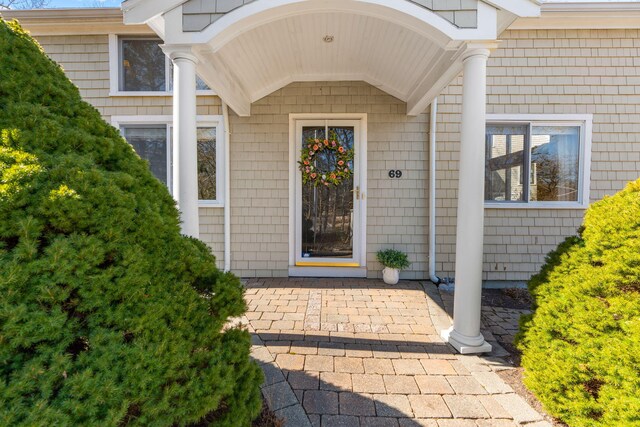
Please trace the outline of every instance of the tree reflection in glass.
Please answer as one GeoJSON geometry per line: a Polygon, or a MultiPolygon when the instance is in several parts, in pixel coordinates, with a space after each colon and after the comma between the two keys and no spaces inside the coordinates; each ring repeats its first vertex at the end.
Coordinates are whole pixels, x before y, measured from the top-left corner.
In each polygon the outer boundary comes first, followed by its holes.
{"type": "MultiPolygon", "coordinates": [[[[353,219],[354,197],[354,175],[344,181],[339,185],[315,186],[311,183],[303,184],[302,193],[302,258],[353,258],[353,219]]],[[[335,135],[340,144],[348,150],[354,149],[355,128],[351,127],[328,127],[329,135],[335,135]]],[[[326,127],[303,127],[301,144],[305,144],[309,138],[325,140],[326,136],[326,127]]],[[[316,167],[320,167],[324,170],[331,170],[335,168],[336,162],[333,154],[328,150],[319,154],[316,159],[316,167]]],[[[354,165],[350,164],[352,171],[354,165]]]]}
{"type": "Polygon", "coordinates": [[[216,200],[216,127],[203,127],[197,129],[198,172],[198,188],[199,200],[216,200]]]}
{"type": "Polygon", "coordinates": [[[141,158],[148,161],[150,169],[154,176],[166,185],[167,183],[167,134],[165,126],[156,127],[152,126],[137,125],[133,126],[127,126],[122,128],[123,136],[141,158]]]}
{"type": "Polygon", "coordinates": [[[493,201],[523,201],[525,196],[524,179],[524,154],[526,139],[528,135],[528,126],[518,125],[488,125],[487,129],[486,150],[485,185],[485,199],[493,201]]]}
{"type": "Polygon", "coordinates": [[[123,70],[122,83],[122,90],[127,91],[165,91],[166,87],[166,58],[159,45],[157,40],[133,39],[121,40],[122,46],[122,58],[121,58],[123,70]]]}
{"type": "Polygon", "coordinates": [[[580,128],[565,126],[545,126],[543,127],[533,127],[531,143],[532,180],[530,194],[530,201],[578,201],[579,185],[579,164],[580,128]]]}

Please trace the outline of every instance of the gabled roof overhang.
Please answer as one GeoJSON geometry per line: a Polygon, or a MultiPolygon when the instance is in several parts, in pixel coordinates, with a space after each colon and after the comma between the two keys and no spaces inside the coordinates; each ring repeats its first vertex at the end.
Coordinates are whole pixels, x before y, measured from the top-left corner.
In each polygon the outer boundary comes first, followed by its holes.
{"type": "Polygon", "coordinates": [[[198,71],[201,78],[240,116],[250,115],[251,103],[294,81],[363,80],[406,102],[408,116],[422,113],[437,95],[461,72],[463,54],[469,43],[487,42],[494,45],[499,33],[519,17],[539,16],[540,6],[536,0],[479,0],[477,7],[477,28],[459,28],[432,11],[406,0],[257,0],[231,11],[200,31],[183,31],[183,0],[127,0],[122,5],[126,24],[146,23],[169,45],[189,46],[199,60],[198,71]],[[337,41],[331,45],[323,44],[321,40],[330,31],[337,41]]]}

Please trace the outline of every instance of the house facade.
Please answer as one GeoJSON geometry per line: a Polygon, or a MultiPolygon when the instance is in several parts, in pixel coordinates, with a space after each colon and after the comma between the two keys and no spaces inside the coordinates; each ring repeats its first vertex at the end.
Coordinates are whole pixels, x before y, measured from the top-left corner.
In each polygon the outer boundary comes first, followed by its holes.
{"type": "Polygon", "coordinates": [[[392,247],[408,253],[412,266],[401,275],[406,279],[455,279],[456,285],[456,330],[462,347],[484,349],[479,332],[480,284],[522,283],[541,268],[545,255],[579,228],[587,205],[619,190],[640,175],[640,8],[636,2],[543,3],[530,0],[345,0],[341,1],[291,0],[127,0],[120,9],[81,9],[2,12],[5,19],[17,18],[65,70],[87,100],[149,161],[152,172],[170,188],[181,210],[184,233],[198,237],[210,245],[221,267],[244,277],[380,277],[376,251],[392,247]]]}

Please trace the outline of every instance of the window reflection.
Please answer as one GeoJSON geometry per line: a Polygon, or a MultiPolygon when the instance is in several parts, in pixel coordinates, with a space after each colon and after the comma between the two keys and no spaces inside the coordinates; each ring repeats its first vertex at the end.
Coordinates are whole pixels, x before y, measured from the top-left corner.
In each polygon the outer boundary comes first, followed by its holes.
{"type": "MultiPolygon", "coordinates": [[[[343,181],[340,185],[320,186],[315,186],[311,183],[303,184],[302,193],[302,258],[353,258],[353,237],[354,179],[352,174],[350,179],[343,181]]],[[[329,136],[335,136],[342,146],[349,150],[354,148],[355,131],[353,127],[328,127],[329,136]]],[[[323,127],[303,127],[301,144],[305,144],[309,138],[325,140],[327,133],[327,128],[323,127]]],[[[336,162],[331,151],[325,151],[316,156],[316,166],[328,171],[336,162]]]]}
{"type": "Polygon", "coordinates": [[[198,165],[198,186],[199,200],[216,200],[216,127],[209,127],[207,128],[197,128],[197,135],[198,165]]]}
{"type": "Polygon", "coordinates": [[[525,141],[528,131],[528,126],[487,126],[487,146],[485,176],[485,199],[495,201],[524,201],[524,160],[525,141]]]}
{"type": "Polygon", "coordinates": [[[579,198],[581,126],[558,125],[544,126],[525,124],[489,124],[486,129],[485,200],[501,202],[578,202],[579,198]]]}
{"type": "MultiPolygon", "coordinates": [[[[168,153],[168,144],[172,144],[172,129],[166,125],[144,125],[130,124],[121,126],[121,131],[123,136],[141,158],[148,161],[150,169],[155,177],[167,185],[173,161],[168,153]]],[[[217,130],[215,126],[197,128],[197,151],[198,193],[200,201],[215,201],[217,196],[217,130]]]]}
{"type": "Polygon", "coordinates": [[[535,166],[532,170],[533,182],[531,186],[531,201],[578,201],[579,177],[579,148],[580,140],[578,127],[547,126],[543,127],[533,127],[531,141],[531,164],[535,166]]]}
{"type": "Polygon", "coordinates": [[[122,128],[123,136],[132,146],[137,154],[143,159],[148,161],[151,170],[155,177],[167,185],[167,135],[166,126],[127,126],[122,128]]]}
{"type": "Polygon", "coordinates": [[[165,91],[166,85],[166,70],[165,66],[166,62],[166,58],[159,45],[157,40],[133,39],[121,40],[122,46],[122,54],[121,61],[123,69],[122,82],[122,90],[127,91],[165,91]]]}
{"type": "MultiPolygon", "coordinates": [[[[173,64],[164,53],[160,47],[161,41],[157,39],[133,38],[121,38],[120,43],[120,90],[137,92],[146,91],[155,92],[169,90],[173,91],[173,64]],[[167,77],[167,66],[169,71],[167,77]]],[[[196,90],[202,91],[210,90],[209,86],[196,74],[196,90]]]]}

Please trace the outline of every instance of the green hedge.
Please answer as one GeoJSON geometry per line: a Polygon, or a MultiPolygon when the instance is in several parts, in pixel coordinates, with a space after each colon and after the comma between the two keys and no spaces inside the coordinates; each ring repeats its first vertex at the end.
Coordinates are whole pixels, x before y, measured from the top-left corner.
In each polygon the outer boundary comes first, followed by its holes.
{"type": "Polygon", "coordinates": [[[626,189],[593,205],[588,210],[579,236],[568,239],[547,257],[547,263],[539,274],[532,278],[529,285],[535,300],[534,315],[522,319],[519,345],[523,352],[523,365],[525,369],[525,383],[537,396],[549,412],[573,427],[581,426],[626,427],[640,426],[640,180],[628,185],[626,189]]]}
{"type": "Polygon", "coordinates": [[[249,358],[250,338],[248,332],[236,329],[222,331],[227,319],[245,311],[240,280],[216,269],[214,258],[203,243],[180,235],[178,213],[171,196],[114,128],[105,123],[95,109],[81,100],[79,92],[62,71],[16,23],[0,22],[0,425],[99,425],[103,426],[144,425],[168,426],[194,424],[205,417],[217,426],[247,426],[260,410],[261,371],[249,358]]]}

